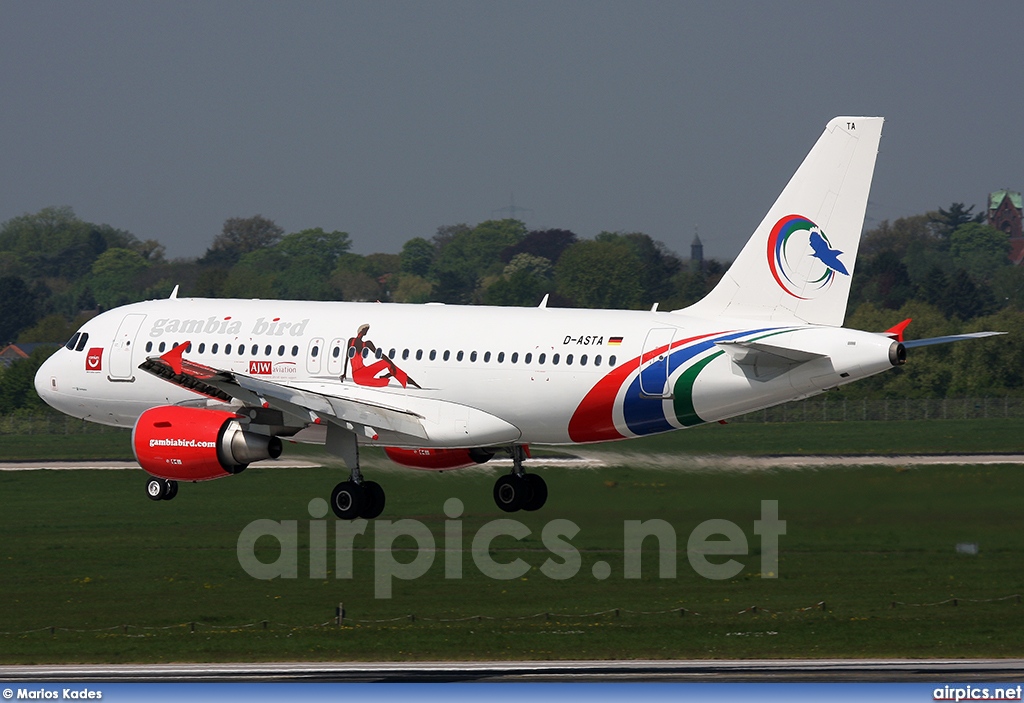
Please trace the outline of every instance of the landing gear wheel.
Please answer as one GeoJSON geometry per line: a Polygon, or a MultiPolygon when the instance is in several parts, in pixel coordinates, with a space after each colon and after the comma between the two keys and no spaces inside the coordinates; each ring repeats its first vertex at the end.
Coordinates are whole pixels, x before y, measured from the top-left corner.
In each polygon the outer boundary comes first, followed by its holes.
{"type": "Polygon", "coordinates": [[[163,499],[168,501],[173,499],[177,495],[178,491],[178,482],[171,480],[166,481],[167,486],[167,490],[166,494],[163,499]]]}
{"type": "Polygon", "coordinates": [[[149,478],[146,484],[146,493],[149,498],[154,501],[160,501],[165,499],[169,492],[169,482],[159,478],[149,478]]]}
{"type": "Polygon", "coordinates": [[[505,512],[516,512],[524,506],[529,494],[529,487],[524,477],[514,474],[507,474],[498,478],[494,486],[493,494],[496,505],[505,512]]]}
{"type": "Polygon", "coordinates": [[[351,520],[360,517],[367,501],[365,492],[362,486],[352,481],[340,482],[333,490],[331,497],[331,507],[338,519],[351,520]]]}
{"type": "Polygon", "coordinates": [[[361,487],[364,493],[364,497],[365,501],[358,517],[366,519],[373,519],[379,516],[383,511],[385,504],[385,494],[383,489],[377,482],[371,481],[364,481],[361,487]]]}
{"type": "Polygon", "coordinates": [[[524,502],[522,509],[528,511],[535,511],[544,506],[548,495],[548,491],[545,480],[539,475],[530,473],[523,475],[529,489],[528,496],[524,502]]]}

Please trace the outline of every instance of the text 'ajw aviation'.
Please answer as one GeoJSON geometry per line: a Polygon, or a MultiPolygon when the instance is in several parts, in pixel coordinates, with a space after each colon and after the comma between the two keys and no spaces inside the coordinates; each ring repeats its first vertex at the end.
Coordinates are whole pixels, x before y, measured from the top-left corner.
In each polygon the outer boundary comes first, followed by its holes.
{"type": "Polygon", "coordinates": [[[250,462],[280,456],[283,439],[321,444],[344,460],[351,474],[332,491],[331,507],[340,519],[375,518],[384,509],[384,491],[360,472],[359,445],[380,445],[395,462],[416,469],[446,470],[485,462],[501,450],[512,454],[513,470],[496,481],[493,498],[503,511],[536,510],[546,502],[547,488],[541,476],[523,471],[528,445],[600,442],[649,435],[717,421],[816,394],[903,364],[909,347],[993,334],[985,333],[903,342],[903,324],[883,334],[842,328],[883,121],[876,117],[842,117],[832,120],[720,283],[701,302],[673,312],[490,307],[261,300],[170,299],[131,304],[94,317],[39,369],[34,383],[41,398],[71,416],[116,426],[133,427],[134,456],[151,476],[146,493],[155,500],[174,498],[179,481],[201,481],[240,473],[250,462]]]}

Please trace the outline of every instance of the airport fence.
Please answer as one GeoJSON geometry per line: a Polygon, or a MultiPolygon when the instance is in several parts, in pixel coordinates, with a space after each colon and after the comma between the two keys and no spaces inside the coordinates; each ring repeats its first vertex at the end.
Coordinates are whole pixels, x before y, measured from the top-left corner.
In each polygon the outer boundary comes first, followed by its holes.
{"type": "MultiPolygon", "coordinates": [[[[202,632],[242,632],[248,630],[275,630],[281,628],[289,630],[323,629],[347,626],[384,625],[401,622],[446,624],[489,621],[502,622],[540,620],[566,623],[599,620],[611,620],[650,616],[675,617],[700,617],[703,613],[683,607],[652,611],[644,611],[625,608],[614,608],[588,613],[539,612],[525,615],[501,615],[481,614],[457,617],[434,616],[410,613],[381,618],[354,617],[342,607],[336,607],[334,616],[326,621],[309,624],[290,624],[264,620],[235,624],[220,624],[192,621],[160,626],[153,625],[123,624],[91,628],[77,628],[58,626],[36,627],[28,630],[0,631],[0,636],[21,636],[36,633],[85,633],[118,632],[126,635],[133,632],[182,631],[191,633],[202,632]]],[[[952,607],[1005,603],[1020,606],[1022,599],[1020,593],[991,598],[951,597],[941,601],[922,603],[910,603],[890,600],[889,609],[909,608],[952,607]]],[[[818,612],[834,613],[834,602],[822,600],[806,606],[793,609],[771,609],[753,604],[738,611],[719,607],[715,615],[763,615],[776,616],[786,614],[800,615],[818,612]]],[[[846,612],[846,606],[839,605],[840,612],[846,612]]]]}
{"type": "Polygon", "coordinates": [[[130,433],[130,429],[118,428],[87,421],[55,413],[47,413],[35,415],[20,413],[0,415],[0,436],[7,435],[68,435],[130,433]]]}
{"type": "Polygon", "coordinates": [[[1024,398],[1016,397],[954,398],[851,399],[843,398],[830,399],[826,396],[788,403],[734,418],[729,422],[764,423],[867,421],[933,420],[1016,418],[1024,419],[1024,398]]]}
{"type": "MultiPolygon", "coordinates": [[[[866,399],[829,398],[825,396],[785,404],[733,418],[729,422],[756,423],[928,420],[941,419],[983,419],[1006,418],[1024,419],[1024,397],[866,399]]],[[[126,433],[131,430],[97,424],[55,413],[30,414],[14,413],[0,416],[0,435],[67,435],[117,433],[126,433]]]]}

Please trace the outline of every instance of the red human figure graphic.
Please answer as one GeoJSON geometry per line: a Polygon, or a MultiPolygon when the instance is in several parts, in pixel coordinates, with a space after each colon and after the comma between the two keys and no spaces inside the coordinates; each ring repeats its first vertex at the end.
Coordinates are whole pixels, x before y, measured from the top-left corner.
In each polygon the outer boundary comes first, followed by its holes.
{"type": "Polygon", "coordinates": [[[373,387],[383,387],[388,385],[393,377],[404,389],[410,384],[417,388],[421,387],[403,371],[389,358],[385,356],[368,365],[364,363],[364,355],[377,354],[377,349],[373,342],[364,338],[369,329],[369,324],[363,324],[359,328],[355,337],[348,340],[345,365],[341,378],[343,382],[348,374],[350,361],[352,381],[358,385],[373,387]]]}

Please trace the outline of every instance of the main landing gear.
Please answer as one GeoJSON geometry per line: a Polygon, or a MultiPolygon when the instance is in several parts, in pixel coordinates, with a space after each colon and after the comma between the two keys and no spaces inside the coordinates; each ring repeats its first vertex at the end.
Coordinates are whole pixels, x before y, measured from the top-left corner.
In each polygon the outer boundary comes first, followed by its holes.
{"type": "MultiPolygon", "coordinates": [[[[328,452],[342,458],[350,473],[349,478],[336,485],[331,494],[330,507],[339,519],[348,520],[377,518],[383,511],[386,500],[384,491],[378,483],[364,479],[359,464],[358,442],[355,433],[330,422],[327,429],[326,448],[328,452]]],[[[498,478],[494,486],[493,494],[496,505],[505,512],[513,512],[521,510],[534,511],[544,506],[548,495],[547,484],[540,475],[526,473],[523,466],[526,450],[522,445],[512,445],[511,450],[513,461],[512,472],[498,478]]]]}
{"type": "Polygon", "coordinates": [[[326,448],[332,454],[340,456],[350,471],[349,479],[336,485],[332,492],[330,503],[332,510],[339,519],[352,520],[359,518],[370,519],[378,517],[385,507],[385,492],[379,484],[373,481],[364,480],[359,465],[358,445],[355,433],[332,423],[328,425],[326,448]]]}
{"type": "Polygon", "coordinates": [[[337,485],[332,492],[331,499],[331,506],[336,516],[340,519],[352,520],[357,518],[372,519],[378,517],[384,509],[386,497],[382,487],[374,481],[365,481],[360,478],[358,481],[352,478],[337,485]]]}
{"type": "Polygon", "coordinates": [[[498,478],[494,486],[493,494],[496,505],[505,512],[515,512],[519,510],[534,511],[540,509],[546,502],[548,491],[546,484],[542,477],[536,474],[527,474],[523,468],[524,448],[515,444],[512,448],[513,468],[512,472],[498,478]]]}
{"type": "Polygon", "coordinates": [[[146,487],[146,493],[149,498],[154,501],[169,500],[173,499],[178,493],[178,485],[177,481],[161,479],[153,477],[147,480],[146,487]]]}

